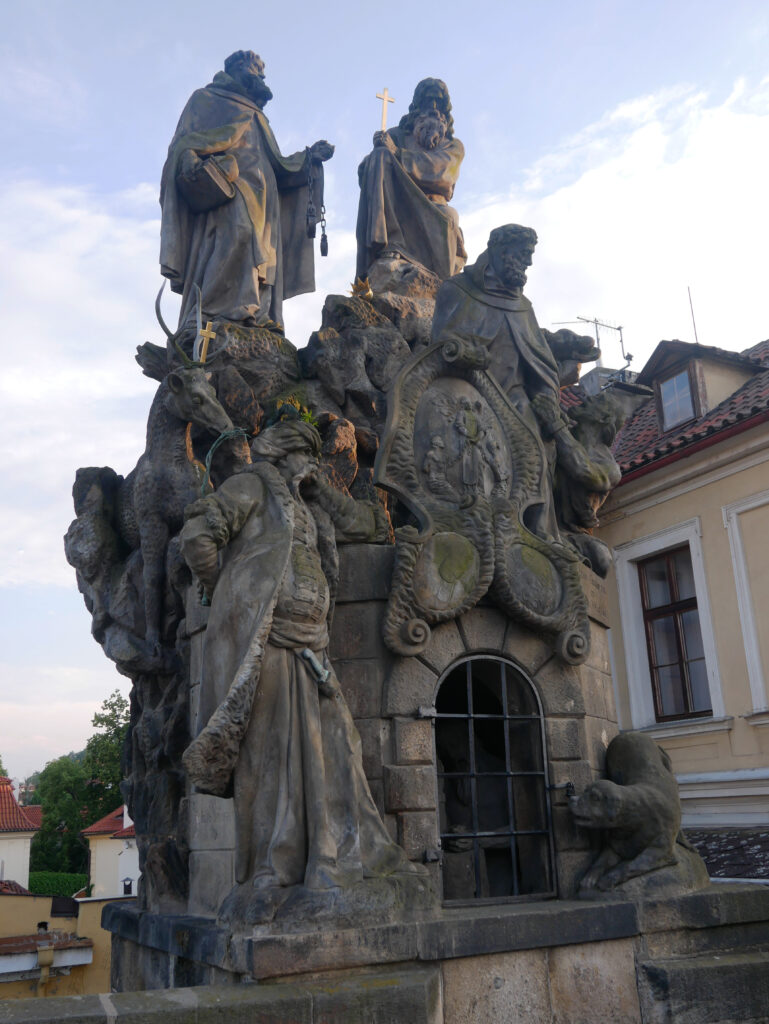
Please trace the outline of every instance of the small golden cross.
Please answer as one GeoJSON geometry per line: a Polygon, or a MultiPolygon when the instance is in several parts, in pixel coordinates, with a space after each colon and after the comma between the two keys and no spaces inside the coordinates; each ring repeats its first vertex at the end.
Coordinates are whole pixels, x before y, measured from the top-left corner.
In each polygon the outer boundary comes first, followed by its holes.
{"type": "Polygon", "coordinates": [[[201,329],[199,336],[203,343],[202,344],[200,358],[200,362],[205,363],[207,356],[208,349],[210,341],[216,336],[216,332],[212,328],[212,322],[208,321],[205,329],[201,329]]]}
{"type": "Polygon", "coordinates": [[[387,103],[393,103],[394,99],[389,96],[388,89],[385,87],[382,94],[377,94],[375,98],[382,100],[382,115],[381,130],[386,131],[387,113],[387,103]]]}

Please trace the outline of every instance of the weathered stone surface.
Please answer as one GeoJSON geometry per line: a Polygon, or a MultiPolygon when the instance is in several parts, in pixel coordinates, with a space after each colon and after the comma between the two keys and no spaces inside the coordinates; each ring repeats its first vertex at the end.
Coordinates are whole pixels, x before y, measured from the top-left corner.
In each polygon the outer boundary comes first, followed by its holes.
{"type": "Polygon", "coordinates": [[[645,1020],[652,1024],[674,1021],[679,1024],[764,1024],[769,1018],[769,954],[765,951],[734,952],[726,951],[716,955],[681,958],[639,965],[639,983],[645,1020]]]}
{"type": "Polygon", "coordinates": [[[184,799],[180,816],[186,815],[185,834],[190,851],[211,850],[232,850],[235,846],[234,806],[232,800],[196,793],[184,799]]]}
{"type": "Polygon", "coordinates": [[[372,601],[353,604],[342,604],[335,609],[332,635],[329,650],[332,661],[338,657],[348,660],[363,659],[386,659],[388,655],[382,637],[382,622],[384,615],[385,603],[372,601]]]}
{"type": "Polygon", "coordinates": [[[422,659],[430,665],[439,676],[456,660],[466,653],[464,642],[455,622],[451,621],[437,626],[432,630],[429,643],[421,655],[422,659]]]}
{"type": "Polygon", "coordinates": [[[551,1017],[546,953],[540,950],[514,953],[500,954],[449,961],[443,964],[444,1000],[445,1021],[455,1024],[477,1024],[484,1022],[550,1021],[551,1017]]]}
{"type": "Polygon", "coordinates": [[[611,741],[618,732],[618,728],[615,723],[611,723],[603,719],[587,716],[583,718],[587,749],[587,758],[592,767],[603,772],[606,760],[606,752],[611,741]]]}
{"type": "Polygon", "coordinates": [[[510,620],[507,629],[504,642],[504,653],[522,667],[532,678],[552,656],[552,650],[543,638],[534,631],[510,620]]]}
{"type": "Polygon", "coordinates": [[[610,677],[611,675],[611,666],[608,641],[608,631],[605,626],[594,623],[591,626],[591,641],[590,650],[586,664],[610,677]]]}
{"type": "Polygon", "coordinates": [[[580,881],[594,859],[594,852],[583,850],[576,850],[567,848],[563,850],[557,850],[557,860],[558,896],[559,900],[567,900],[574,899],[577,895],[580,881]]]}
{"type": "Polygon", "coordinates": [[[432,767],[387,765],[384,769],[385,803],[387,811],[421,810],[435,808],[437,798],[435,773],[432,767]]]}
{"type": "Polygon", "coordinates": [[[426,967],[402,971],[366,972],[349,979],[330,978],[328,982],[317,981],[311,987],[313,1002],[313,1024],[341,1024],[348,1021],[374,1024],[443,1024],[439,969],[426,967]]]}
{"type": "Polygon", "coordinates": [[[425,852],[429,850],[437,852],[439,843],[437,814],[433,811],[426,812],[414,811],[408,811],[397,814],[398,826],[398,841],[404,849],[411,860],[422,860],[425,852]]]}
{"type": "Polygon", "coordinates": [[[397,718],[393,721],[394,733],[394,751],[395,763],[400,765],[421,764],[432,764],[434,759],[432,727],[431,720],[427,719],[420,720],[397,718]]]}
{"type": "Polygon", "coordinates": [[[369,719],[357,719],[356,726],[361,738],[364,770],[368,780],[382,777],[383,764],[389,757],[390,723],[380,718],[373,718],[369,719]]]}
{"type": "Polygon", "coordinates": [[[383,713],[387,715],[414,715],[420,706],[431,707],[435,699],[439,673],[433,667],[426,665],[416,657],[396,658],[384,685],[383,713]]]}
{"type": "Polygon", "coordinates": [[[336,600],[338,605],[349,602],[384,600],[388,598],[394,559],[394,546],[378,544],[345,544],[339,546],[340,581],[336,600]]]}
{"type": "Polygon", "coordinates": [[[189,861],[189,896],[188,909],[191,914],[211,917],[215,917],[221,904],[235,883],[234,868],[234,848],[230,849],[191,851],[189,861]]]}
{"type": "Polygon", "coordinates": [[[505,636],[509,620],[502,612],[494,608],[484,607],[476,607],[463,614],[458,620],[458,624],[465,639],[465,645],[469,653],[484,652],[501,655],[503,651],[505,636]]]}
{"type": "Polygon", "coordinates": [[[636,983],[633,941],[629,939],[610,942],[601,942],[554,948],[549,951],[548,959],[552,1020],[553,1024],[573,1024],[578,1021],[582,1024],[640,1024],[641,1016],[636,983]]]}
{"type": "Polygon", "coordinates": [[[580,666],[580,678],[582,686],[586,714],[600,719],[616,721],[616,717],[611,714],[613,710],[613,687],[611,675],[604,673],[588,664],[580,666]]]}
{"type": "Polygon", "coordinates": [[[552,760],[569,760],[584,759],[586,755],[586,750],[584,726],[584,719],[547,718],[545,728],[548,758],[552,760]]]}
{"type": "Polygon", "coordinates": [[[545,715],[579,715],[585,713],[585,707],[578,669],[565,663],[552,656],[534,675],[534,681],[540,695],[545,715]]]}
{"type": "Polygon", "coordinates": [[[605,627],[609,627],[608,590],[606,581],[598,576],[587,566],[583,564],[580,568],[580,578],[588,605],[588,613],[593,623],[599,623],[605,627]]]}
{"type": "Polygon", "coordinates": [[[569,760],[567,761],[552,761],[550,764],[552,783],[555,788],[550,797],[554,804],[565,804],[568,800],[565,784],[572,783],[577,793],[580,793],[594,782],[594,773],[589,763],[585,760],[569,760]]]}
{"type": "Polygon", "coordinates": [[[387,664],[378,659],[361,659],[348,661],[343,659],[338,659],[333,663],[350,711],[354,718],[369,718],[378,717],[382,710],[382,693],[387,664]]]}
{"type": "Polygon", "coordinates": [[[356,927],[306,932],[276,932],[255,937],[232,934],[229,929],[201,919],[143,914],[123,904],[112,904],[105,910],[104,923],[108,929],[135,942],[138,933],[145,944],[174,956],[180,955],[230,971],[262,979],[306,972],[415,960],[431,961],[634,936],[638,931],[636,904],[611,898],[599,904],[572,901],[490,905],[425,912],[406,913],[400,923],[387,923],[375,918],[362,918],[356,927]]]}
{"type": "Polygon", "coordinates": [[[561,804],[552,807],[553,827],[558,851],[592,850],[593,854],[597,853],[598,845],[597,838],[586,830],[577,828],[570,810],[567,805],[561,804]]]}

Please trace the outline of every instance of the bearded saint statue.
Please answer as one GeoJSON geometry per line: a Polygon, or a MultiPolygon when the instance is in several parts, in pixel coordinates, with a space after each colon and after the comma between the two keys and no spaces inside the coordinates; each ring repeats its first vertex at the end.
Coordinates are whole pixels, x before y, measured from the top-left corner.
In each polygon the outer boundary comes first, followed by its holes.
{"type": "Polygon", "coordinates": [[[457,213],[448,203],[452,198],[464,155],[464,146],[454,135],[449,94],[445,82],[428,77],[418,84],[408,111],[396,128],[374,133],[374,149],[361,163],[358,173],[361,190],[357,226],[357,276],[364,281],[373,262],[380,257],[397,256],[422,266],[444,280],[461,270],[467,258],[457,213]]]}

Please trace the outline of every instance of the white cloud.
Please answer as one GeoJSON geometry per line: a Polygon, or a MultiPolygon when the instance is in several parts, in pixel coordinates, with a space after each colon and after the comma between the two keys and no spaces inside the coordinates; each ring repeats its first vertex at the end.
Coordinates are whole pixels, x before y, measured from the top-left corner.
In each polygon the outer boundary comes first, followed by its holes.
{"type": "MultiPolygon", "coordinates": [[[[740,350],[769,335],[769,323],[762,300],[766,270],[764,239],[769,231],[769,209],[765,201],[765,161],[769,146],[769,80],[749,94],[740,83],[725,102],[713,105],[702,92],[677,91],[625,105],[571,141],[575,164],[589,164],[564,183],[564,169],[569,166],[569,146],[533,166],[521,188],[461,217],[470,250],[477,255],[493,226],[514,220],[535,226],[540,240],[528,288],[543,325],[574,319],[576,315],[594,316],[624,326],[627,346],[637,356],[633,367],[639,370],[658,341],[668,337],[694,341],[686,288],[691,285],[700,342],[740,350]]],[[[608,360],[616,362],[620,353],[608,343],[608,360]]]]}

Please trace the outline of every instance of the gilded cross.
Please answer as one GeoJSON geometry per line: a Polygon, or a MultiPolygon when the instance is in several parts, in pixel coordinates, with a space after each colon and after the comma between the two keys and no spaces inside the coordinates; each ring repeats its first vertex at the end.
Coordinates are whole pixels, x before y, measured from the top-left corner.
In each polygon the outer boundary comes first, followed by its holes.
{"type": "Polygon", "coordinates": [[[386,131],[387,113],[387,103],[393,103],[394,99],[389,96],[388,89],[385,87],[382,94],[377,94],[375,98],[382,100],[382,115],[381,130],[386,131]]]}
{"type": "Polygon", "coordinates": [[[200,358],[200,362],[205,363],[207,356],[208,349],[210,341],[216,336],[216,332],[212,328],[212,322],[208,321],[205,329],[201,329],[199,333],[199,339],[202,343],[200,358]]]}

